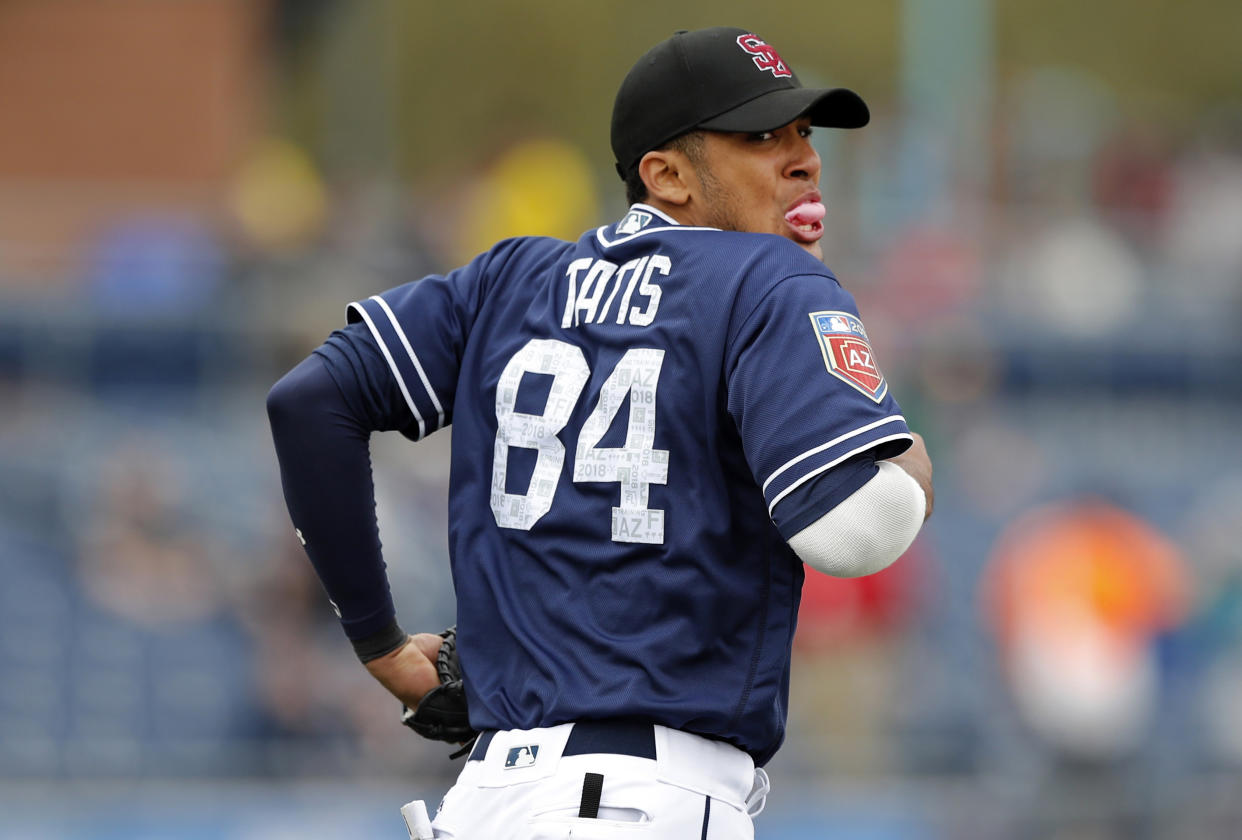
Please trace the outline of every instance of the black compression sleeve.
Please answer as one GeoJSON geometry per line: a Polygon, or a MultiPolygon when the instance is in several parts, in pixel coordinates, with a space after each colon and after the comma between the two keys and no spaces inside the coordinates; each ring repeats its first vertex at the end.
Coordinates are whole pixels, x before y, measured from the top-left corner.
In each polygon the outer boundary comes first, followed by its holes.
{"type": "Polygon", "coordinates": [[[370,428],[344,396],[319,355],[311,355],[275,384],[268,395],[267,405],[286,503],[294,524],[320,580],[337,609],[349,639],[361,642],[390,631],[396,618],[379,541],[369,449],[370,428]]]}
{"type": "Polygon", "coordinates": [[[351,639],[354,650],[359,659],[364,663],[381,657],[403,646],[408,639],[408,635],[394,620],[385,628],[375,634],[359,639],[351,639]]]}

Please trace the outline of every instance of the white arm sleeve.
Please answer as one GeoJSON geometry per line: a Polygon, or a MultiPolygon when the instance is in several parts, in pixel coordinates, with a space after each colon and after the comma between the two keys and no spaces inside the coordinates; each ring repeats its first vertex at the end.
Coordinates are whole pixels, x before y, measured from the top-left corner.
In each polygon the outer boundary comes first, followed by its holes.
{"type": "Polygon", "coordinates": [[[828,575],[839,577],[859,577],[881,571],[897,559],[911,544],[922,524],[926,507],[926,495],[913,477],[891,462],[879,461],[877,474],[829,512],[789,539],[789,544],[806,564],[828,575]]]}

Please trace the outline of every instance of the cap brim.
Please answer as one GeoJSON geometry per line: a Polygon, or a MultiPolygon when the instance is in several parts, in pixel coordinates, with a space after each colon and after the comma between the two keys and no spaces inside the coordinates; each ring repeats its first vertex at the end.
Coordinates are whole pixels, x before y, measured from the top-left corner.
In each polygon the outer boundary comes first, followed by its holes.
{"type": "Polygon", "coordinates": [[[699,128],[721,131],[744,132],[766,131],[778,128],[804,116],[809,116],[813,126],[841,128],[856,128],[864,126],[870,121],[869,108],[855,92],[844,88],[824,89],[789,88],[768,92],[699,124],[699,128]]]}

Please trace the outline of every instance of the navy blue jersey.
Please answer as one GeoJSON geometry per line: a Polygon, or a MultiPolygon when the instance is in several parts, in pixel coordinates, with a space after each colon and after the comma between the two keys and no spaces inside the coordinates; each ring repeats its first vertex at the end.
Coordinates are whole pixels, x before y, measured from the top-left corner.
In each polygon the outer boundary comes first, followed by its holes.
{"type": "Polygon", "coordinates": [[[585,719],[638,718],[730,741],[764,763],[777,750],[784,733],[790,654],[804,571],[785,541],[874,473],[874,460],[904,451],[912,437],[875,361],[853,300],[821,262],[784,237],[680,226],[652,208],[636,204],[620,222],[588,232],[576,243],[533,237],[506,240],[458,270],[407,284],[349,306],[350,328],[335,339],[374,345],[358,357],[375,360],[367,375],[414,439],[453,423],[449,542],[471,722],[478,729],[529,728],[585,719]]]}

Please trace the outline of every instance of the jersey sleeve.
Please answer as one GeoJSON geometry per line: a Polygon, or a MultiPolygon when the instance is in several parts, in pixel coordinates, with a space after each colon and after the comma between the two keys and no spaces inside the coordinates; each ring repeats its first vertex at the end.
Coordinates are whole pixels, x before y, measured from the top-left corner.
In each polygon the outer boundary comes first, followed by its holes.
{"type": "Polygon", "coordinates": [[[405,420],[396,426],[415,441],[451,423],[451,413],[463,351],[483,296],[489,265],[505,256],[511,240],[476,258],[470,263],[445,275],[431,275],[347,305],[347,322],[364,325],[400,396],[400,403],[392,409],[405,420]]]}
{"type": "Polygon", "coordinates": [[[876,360],[853,298],[828,275],[797,275],[778,282],[745,317],[732,334],[727,361],[728,409],[739,431],[750,468],[763,493],[772,519],[786,538],[828,511],[874,473],[874,460],[895,456],[909,447],[913,438],[876,360]]]}

